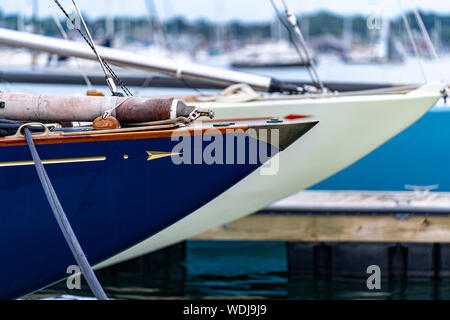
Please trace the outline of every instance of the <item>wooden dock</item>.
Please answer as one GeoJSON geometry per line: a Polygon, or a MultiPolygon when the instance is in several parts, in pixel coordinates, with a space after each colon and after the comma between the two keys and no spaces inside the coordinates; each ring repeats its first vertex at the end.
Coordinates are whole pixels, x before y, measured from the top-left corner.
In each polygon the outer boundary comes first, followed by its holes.
{"type": "Polygon", "coordinates": [[[195,240],[237,240],[270,241],[319,242],[403,242],[450,243],[450,217],[422,217],[416,216],[403,220],[390,216],[348,216],[344,215],[336,216],[290,215],[281,215],[265,214],[263,215],[254,215],[234,222],[222,227],[211,230],[193,238],[195,240]]]}
{"type": "Polygon", "coordinates": [[[291,197],[281,201],[260,212],[224,226],[219,227],[194,237],[195,240],[233,240],[290,241],[300,242],[317,241],[337,242],[341,241],[362,242],[433,242],[446,243],[450,242],[450,193],[443,193],[419,191],[391,193],[381,192],[329,192],[303,191],[291,197]]]}
{"type": "MultiPolygon", "coordinates": [[[[367,279],[367,267],[373,265],[380,267],[384,281],[411,280],[426,281],[450,279],[450,193],[439,193],[420,190],[394,193],[376,192],[327,192],[305,191],[277,203],[255,214],[196,236],[189,241],[277,241],[285,243],[288,275],[294,278],[319,279],[354,279],[359,281],[367,279]]],[[[150,265],[157,266],[158,274],[163,270],[183,266],[185,246],[179,245],[112,267],[113,273],[132,270],[140,274],[157,272],[150,265]]]]}
{"type": "Polygon", "coordinates": [[[296,278],[319,279],[367,279],[367,267],[373,265],[381,267],[383,281],[412,280],[424,281],[450,279],[450,193],[431,192],[427,189],[418,188],[414,191],[406,192],[327,192],[303,191],[250,216],[196,236],[195,240],[249,241],[281,241],[286,243],[286,256],[289,276],[296,278]]]}

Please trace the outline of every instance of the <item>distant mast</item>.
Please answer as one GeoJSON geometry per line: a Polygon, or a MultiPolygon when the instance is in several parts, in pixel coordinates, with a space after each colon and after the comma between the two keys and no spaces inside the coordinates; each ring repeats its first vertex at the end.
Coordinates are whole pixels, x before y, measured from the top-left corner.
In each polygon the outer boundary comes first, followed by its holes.
{"type": "Polygon", "coordinates": [[[398,62],[402,60],[402,55],[394,38],[391,28],[390,20],[386,15],[382,19],[381,27],[378,41],[375,48],[375,61],[381,63],[385,63],[398,62]]]}
{"type": "Polygon", "coordinates": [[[433,42],[435,45],[437,50],[440,51],[442,42],[441,43],[442,31],[442,25],[441,20],[437,17],[435,17],[434,22],[434,26],[432,34],[433,42]]]}
{"type": "Polygon", "coordinates": [[[345,46],[350,53],[353,47],[353,18],[350,16],[344,18],[343,31],[345,46]]]}
{"type": "Polygon", "coordinates": [[[271,23],[270,25],[271,35],[272,42],[276,43],[281,41],[282,39],[282,26],[280,22],[279,21],[278,17],[275,16],[275,18],[271,23]]]}
{"type": "Polygon", "coordinates": [[[387,62],[389,59],[389,51],[390,31],[391,33],[390,26],[390,20],[387,16],[383,17],[381,27],[379,40],[377,44],[376,51],[376,58],[381,62],[387,62]]]}
{"type": "Polygon", "coordinates": [[[302,15],[300,19],[301,29],[304,35],[306,41],[309,41],[310,39],[310,30],[309,17],[305,14],[306,15],[302,15]]]}
{"type": "Polygon", "coordinates": [[[33,33],[38,34],[40,33],[39,20],[39,1],[37,0],[33,0],[32,11],[32,19],[33,29],[33,33]]]}
{"type": "Polygon", "coordinates": [[[115,24],[113,10],[114,9],[113,5],[114,1],[109,0],[105,0],[105,7],[109,8],[105,21],[105,42],[107,47],[114,47],[115,33],[115,24]]]}
{"type": "Polygon", "coordinates": [[[17,30],[20,31],[25,31],[25,25],[24,16],[22,11],[19,11],[17,15],[17,30]]]}
{"type": "Polygon", "coordinates": [[[159,13],[156,5],[154,0],[144,0],[145,4],[147,8],[148,13],[148,17],[152,32],[153,40],[156,44],[167,50],[168,53],[172,52],[172,47],[170,43],[164,23],[159,13]]]}
{"type": "MultiPolygon", "coordinates": [[[[32,20],[33,32],[34,34],[38,34],[40,33],[39,20],[39,1],[37,0],[33,0],[32,7],[32,20]]],[[[31,67],[34,68],[37,64],[39,56],[39,52],[35,51],[32,52],[31,63],[31,67]]]]}

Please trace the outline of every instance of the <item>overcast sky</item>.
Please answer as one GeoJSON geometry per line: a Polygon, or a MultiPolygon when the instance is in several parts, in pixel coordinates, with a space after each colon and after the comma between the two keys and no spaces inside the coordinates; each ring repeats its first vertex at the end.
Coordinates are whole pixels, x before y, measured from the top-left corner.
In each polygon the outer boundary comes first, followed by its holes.
{"type": "MultiPolygon", "coordinates": [[[[266,21],[273,18],[273,11],[269,0],[154,0],[160,16],[165,19],[178,15],[182,15],[189,19],[205,18],[214,21],[225,21],[236,19],[247,22],[266,21]]],[[[323,9],[345,14],[363,13],[368,14],[375,12],[390,16],[399,15],[399,0],[286,0],[289,7],[296,13],[307,13],[323,9]]],[[[123,15],[146,15],[148,11],[144,0],[76,0],[83,11],[91,17],[102,16],[106,14],[123,15]]],[[[400,0],[404,8],[410,8],[416,6],[424,10],[450,14],[450,0],[400,0]]],[[[4,12],[11,13],[20,11],[26,15],[31,14],[31,4],[33,0],[0,0],[0,7],[4,12]]],[[[47,16],[53,12],[60,13],[53,0],[38,0],[40,15],[47,16]]],[[[67,8],[72,8],[70,0],[59,0],[67,8]]],[[[281,0],[275,0],[281,7],[281,0]]]]}

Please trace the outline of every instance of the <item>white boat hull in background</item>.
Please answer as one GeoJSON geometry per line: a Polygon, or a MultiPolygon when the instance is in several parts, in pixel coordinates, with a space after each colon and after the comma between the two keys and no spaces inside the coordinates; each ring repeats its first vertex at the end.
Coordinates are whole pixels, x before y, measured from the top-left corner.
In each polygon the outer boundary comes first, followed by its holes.
{"type": "Polygon", "coordinates": [[[253,173],[217,198],[187,217],[139,244],[96,266],[100,268],[143,255],[187,239],[195,235],[243,217],[264,208],[301,190],[311,187],[352,164],[383,144],[394,136],[406,129],[421,117],[441,98],[442,85],[427,85],[406,94],[387,94],[329,97],[300,99],[284,98],[243,103],[208,103],[204,105],[215,110],[217,119],[230,119],[260,117],[278,117],[283,118],[289,115],[305,115],[320,122],[312,130],[280,154],[279,163],[280,168],[278,174],[271,176],[261,175],[261,169],[253,173]]]}

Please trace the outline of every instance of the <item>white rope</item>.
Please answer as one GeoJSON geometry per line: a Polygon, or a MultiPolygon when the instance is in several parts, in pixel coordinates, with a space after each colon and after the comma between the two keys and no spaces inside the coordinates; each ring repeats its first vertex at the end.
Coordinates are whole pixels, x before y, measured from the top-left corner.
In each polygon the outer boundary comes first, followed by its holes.
{"type": "Polygon", "coordinates": [[[254,91],[252,87],[247,84],[242,83],[236,84],[231,86],[227,88],[218,95],[202,96],[196,97],[196,100],[200,102],[229,102],[234,103],[254,101],[262,97],[262,96],[254,91]]]}
{"type": "Polygon", "coordinates": [[[103,119],[105,120],[109,118],[117,108],[124,104],[127,101],[132,98],[134,98],[129,96],[130,97],[127,97],[119,103],[114,106],[114,107],[110,109],[105,111],[103,115],[103,119]]]}

